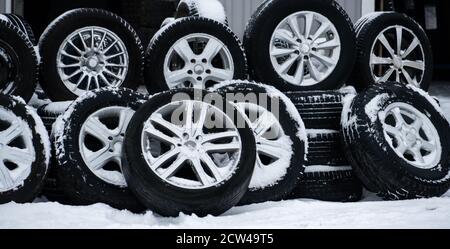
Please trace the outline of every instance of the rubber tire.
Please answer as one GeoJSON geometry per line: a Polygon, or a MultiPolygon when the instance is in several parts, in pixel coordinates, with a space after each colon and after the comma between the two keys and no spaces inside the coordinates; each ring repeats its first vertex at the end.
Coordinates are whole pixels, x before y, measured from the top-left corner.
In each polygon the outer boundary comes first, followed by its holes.
{"type": "Polygon", "coordinates": [[[35,160],[31,166],[31,171],[29,176],[24,182],[22,186],[16,188],[16,189],[4,192],[0,192],[0,204],[10,203],[8,202],[24,203],[33,201],[38,195],[41,190],[47,173],[49,158],[48,151],[50,151],[50,144],[49,139],[41,120],[39,118],[36,113],[21,100],[11,96],[0,94],[0,107],[9,111],[26,122],[27,122],[28,126],[32,133],[32,143],[35,153],[35,160]]]}
{"type": "Polygon", "coordinates": [[[337,89],[343,85],[349,77],[355,62],[356,52],[355,46],[356,42],[353,25],[349,17],[341,6],[333,0],[318,0],[314,1],[306,0],[272,0],[264,3],[252,16],[246,28],[244,36],[244,46],[249,60],[250,74],[251,78],[257,81],[270,83],[279,89],[285,91],[327,90],[337,89]],[[298,11],[313,11],[321,14],[327,17],[335,26],[339,33],[341,40],[341,56],[334,71],[326,79],[319,83],[312,86],[294,86],[282,79],[274,69],[271,62],[269,52],[269,45],[272,34],[276,27],[284,18],[298,11]]]}
{"type": "Polygon", "coordinates": [[[319,165],[334,166],[347,166],[350,164],[346,158],[345,153],[343,149],[341,135],[341,131],[313,130],[307,130],[308,136],[308,151],[306,165],[309,166],[319,165]]]}
{"type": "MultiPolygon", "coordinates": [[[[188,17],[194,16],[195,17],[203,17],[208,18],[208,16],[205,16],[200,13],[199,9],[200,9],[199,5],[203,5],[203,1],[189,0],[181,0],[178,5],[176,9],[175,15],[175,19],[183,18],[188,17]]],[[[228,26],[228,19],[226,14],[224,9],[222,10],[225,12],[221,13],[226,17],[224,22],[222,23],[228,26]]],[[[208,0],[208,2],[214,2],[212,1],[219,2],[220,5],[221,4],[218,0],[208,0]]],[[[221,22],[220,20],[216,20],[216,21],[221,22]]],[[[204,6],[207,7],[209,6],[204,6]]]]}
{"type": "Polygon", "coordinates": [[[428,90],[432,81],[433,69],[434,65],[431,45],[424,30],[416,21],[404,14],[392,12],[381,12],[383,13],[378,13],[367,19],[360,29],[357,39],[357,58],[350,82],[359,91],[363,90],[371,85],[376,84],[375,80],[373,79],[370,67],[370,56],[373,43],[378,35],[387,27],[397,25],[401,25],[411,30],[418,38],[424,50],[425,62],[425,70],[420,87],[425,90],[428,90]]]}
{"type": "Polygon", "coordinates": [[[449,123],[440,113],[437,108],[437,104],[429,101],[435,101],[430,97],[424,97],[425,93],[419,89],[392,82],[386,84],[379,84],[372,86],[356,97],[343,114],[343,135],[346,154],[356,173],[363,182],[367,189],[376,193],[381,197],[388,200],[410,199],[440,196],[450,188],[450,165],[449,141],[450,143],[449,123]],[[388,97],[378,101],[381,111],[393,102],[406,103],[413,106],[421,112],[426,113],[439,133],[441,144],[443,150],[440,162],[437,166],[429,170],[419,169],[411,165],[405,160],[399,157],[384,138],[382,125],[378,118],[374,123],[365,112],[365,106],[381,94],[388,94],[388,97]],[[356,122],[348,122],[356,116],[356,122]]]}
{"type": "Polygon", "coordinates": [[[146,53],[145,73],[144,74],[147,90],[152,93],[169,90],[164,74],[164,64],[166,55],[175,42],[176,42],[183,37],[195,33],[203,33],[208,34],[217,38],[227,46],[233,58],[234,66],[234,79],[247,79],[247,61],[239,38],[233,33],[231,29],[223,24],[213,20],[201,17],[186,17],[188,18],[179,19],[163,28],[165,29],[150,43],[146,53]]]}
{"type": "Polygon", "coordinates": [[[92,93],[88,93],[76,100],[69,108],[64,115],[59,118],[57,122],[63,126],[55,126],[54,135],[54,142],[56,150],[56,168],[55,166],[57,184],[63,191],[66,198],[74,205],[89,205],[97,203],[104,203],[118,209],[127,209],[134,212],[139,212],[145,210],[140,203],[134,196],[129,189],[117,186],[106,182],[97,177],[88,167],[84,162],[79,149],[79,135],[82,125],[89,116],[95,112],[103,108],[113,106],[118,106],[129,107],[136,110],[147,97],[136,93],[128,89],[109,88],[111,89],[105,89],[97,90],[92,93]]]}
{"type": "Polygon", "coordinates": [[[356,202],[361,200],[363,192],[363,188],[361,182],[356,177],[353,172],[350,170],[348,171],[321,172],[307,173],[306,172],[304,177],[293,191],[290,196],[291,199],[298,199],[302,198],[333,202],[356,202]]]}
{"type": "Polygon", "coordinates": [[[8,14],[3,14],[8,20],[16,26],[25,34],[26,34],[30,42],[34,45],[36,45],[36,39],[33,31],[30,25],[22,16],[16,14],[12,14],[10,13],[8,14]]]}
{"type": "Polygon", "coordinates": [[[135,90],[142,83],[143,65],[143,48],[140,40],[134,29],[124,20],[118,16],[108,11],[97,9],[82,8],[73,10],[66,12],[54,20],[46,29],[39,42],[39,49],[41,54],[40,81],[42,87],[45,91],[50,99],[54,101],[62,101],[73,100],[78,97],[66,88],[57,72],[56,61],[57,54],[60,46],[69,35],[76,30],[88,26],[97,26],[105,28],[115,33],[122,40],[126,47],[129,57],[128,71],[126,77],[121,86],[135,90]]]}
{"type": "MultiPolygon", "coordinates": [[[[255,164],[256,150],[256,146],[252,131],[248,126],[237,129],[240,135],[243,149],[241,152],[240,160],[233,176],[219,185],[205,189],[196,190],[180,188],[168,183],[155,174],[149,167],[142,154],[141,143],[135,141],[140,141],[144,123],[150,115],[161,107],[171,103],[172,98],[176,93],[181,93],[189,96],[191,100],[195,100],[202,101],[207,92],[191,89],[177,89],[154,95],[151,99],[138,110],[132,119],[127,130],[123,150],[123,171],[130,188],[146,207],[161,215],[175,217],[181,213],[190,214],[195,214],[202,217],[208,215],[219,215],[225,212],[234,206],[239,202],[246,192],[250,182],[255,164]]],[[[224,104],[237,119],[232,119],[236,126],[238,120],[244,120],[241,114],[230,104],[223,100],[224,104]]],[[[209,97],[205,96],[205,101],[211,103],[209,97]]]]}
{"type": "Polygon", "coordinates": [[[14,86],[9,89],[5,89],[6,86],[0,86],[0,93],[11,95],[19,96],[27,102],[31,99],[37,84],[38,78],[38,61],[35,49],[25,34],[18,29],[15,25],[0,19],[0,41],[9,46],[8,50],[15,53],[15,58],[18,70],[14,83],[14,86]]]}
{"type": "MultiPolygon", "coordinates": [[[[266,95],[263,101],[267,101],[266,105],[270,111],[273,98],[279,98],[279,110],[272,110],[272,112],[278,112],[278,120],[283,129],[284,133],[289,137],[292,142],[292,155],[290,165],[287,169],[286,173],[283,178],[273,183],[269,186],[265,186],[257,188],[249,188],[247,192],[238,205],[245,205],[270,201],[279,201],[285,199],[295,187],[302,176],[305,169],[304,164],[305,166],[306,145],[307,141],[303,141],[297,136],[299,129],[303,129],[304,133],[306,132],[304,125],[300,127],[296,120],[291,115],[287,110],[288,109],[282,98],[280,96],[284,94],[273,89],[268,90],[264,85],[256,83],[244,82],[237,81],[227,85],[223,85],[215,91],[224,96],[228,93],[241,93],[245,95],[254,93],[255,94],[266,95]]],[[[231,98],[230,102],[234,100],[231,98]]],[[[259,102],[253,104],[260,104],[259,102]]]]}

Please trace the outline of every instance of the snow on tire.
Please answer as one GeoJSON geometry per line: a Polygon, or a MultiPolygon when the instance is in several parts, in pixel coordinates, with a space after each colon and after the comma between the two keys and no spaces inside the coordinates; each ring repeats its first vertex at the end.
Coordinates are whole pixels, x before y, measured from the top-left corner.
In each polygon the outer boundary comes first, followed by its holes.
{"type": "Polygon", "coordinates": [[[247,79],[247,64],[245,54],[242,48],[241,43],[235,34],[226,26],[216,21],[201,17],[189,17],[179,19],[163,28],[153,40],[146,52],[145,79],[148,91],[153,93],[170,89],[186,87],[191,87],[205,89],[221,81],[236,79],[247,79]]]}
{"type": "Polygon", "coordinates": [[[59,117],[54,127],[54,136],[56,164],[55,168],[57,183],[64,192],[65,196],[75,205],[88,205],[100,202],[119,209],[127,209],[133,211],[142,211],[143,207],[129,190],[121,169],[122,145],[128,123],[135,111],[147,97],[137,94],[133,91],[126,89],[109,88],[87,93],[76,100],[63,115],[59,117]]]}
{"type": "Polygon", "coordinates": [[[361,20],[357,35],[357,62],[352,77],[351,83],[359,90],[363,89],[375,83],[382,83],[390,81],[400,82],[406,84],[411,84],[426,90],[428,89],[432,80],[433,64],[433,59],[431,46],[426,34],[420,25],[415,21],[409,17],[403,14],[392,12],[379,12],[368,15],[361,20]]]}
{"type": "Polygon", "coordinates": [[[193,16],[198,17],[202,17],[211,19],[217,21],[226,25],[228,24],[227,16],[224,7],[220,1],[216,0],[181,0],[177,7],[175,15],[175,19],[193,16]]]}
{"type": "Polygon", "coordinates": [[[346,154],[356,173],[368,189],[387,199],[404,199],[440,196],[448,190],[450,185],[450,154],[448,150],[450,138],[449,124],[441,112],[439,107],[433,98],[420,89],[410,85],[406,86],[400,83],[389,82],[385,84],[378,84],[370,87],[366,91],[352,99],[348,98],[343,114],[342,123],[346,154]]]}
{"type": "Polygon", "coordinates": [[[281,90],[295,91],[314,90],[327,90],[336,89],[343,85],[350,75],[354,64],[356,55],[355,42],[355,36],[352,22],[341,6],[334,1],[328,0],[313,1],[305,0],[275,0],[266,2],[253,15],[246,29],[244,37],[244,45],[249,61],[251,78],[263,82],[269,82],[281,90]]]}
{"type": "Polygon", "coordinates": [[[129,185],[135,194],[146,207],[161,215],[168,216],[178,216],[180,212],[202,216],[211,215],[219,215],[236,205],[247,191],[255,165],[256,147],[252,131],[246,122],[242,114],[231,104],[225,101],[220,95],[193,89],[177,89],[155,95],[137,111],[130,122],[124,143],[123,171],[129,185]],[[223,103],[222,107],[216,107],[223,103]]]}
{"type": "Polygon", "coordinates": [[[142,82],[143,64],[143,48],[141,42],[133,28],[124,20],[118,16],[105,10],[95,9],[74,9],[63,14],[52,22],[44,32],[39,42],[39,49],[41,54],[40,83],[52,101],[63,101],[76,99],[87,91],[104,87],[126,87],[134,90],[142,82]]]}
{"type": "Polygon", "coordinates": [[[38,78],[38,61],[35,49],[25,34],[11,22],[0,19],[0,93],[14,95],[22,97],[27,102],[30,100],[35,90],[38,78]]]}
{"type": "Polygon", "coordinates": [[[298,181],[302,176],[304,169],[307,145],[306,129],[301,119],[292,102],[282,93],[270,86],[256,83],[241,81],[233,81],[229,82],[225,82],[210,90],[221,94],[226,97],[227,101],[234,103],[241,112],[246,115],[247,120],[253,130],[257,146],[257,154],[255,168],[249,188],[247,193],[240,202],[241,205],[281,200],[288,196],[296,185],[298,181]]]}
{"type": "Polygon", "coordinates": [[[0,94],[0,204],[2,204],[14,201],[20,203],[33,201],[40,191],[46,174],[50,156],[50,144],[48,135],[41,121],[35,112],[31,108],[27,107],[23,101],[13,97],[0,94]]]}
{"type": "Polygon", "coordinates": [[[1,14],[0,15],[3,15],[5,18],[2,19],[7,20],[13,24],[21,30],[28,38],[30,42],[34,45],[36,45],[36,39],[33,31],[29,23],[21,16],[15,14],[10,13],[6,14],[1,14]]]}

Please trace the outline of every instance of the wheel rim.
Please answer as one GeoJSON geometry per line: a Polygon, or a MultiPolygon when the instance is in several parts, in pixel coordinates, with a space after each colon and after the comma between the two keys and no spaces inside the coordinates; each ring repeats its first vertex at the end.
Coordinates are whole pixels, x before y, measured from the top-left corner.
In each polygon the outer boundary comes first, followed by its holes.
{"type": "Polygon", "coordinates": [[[26,122],[9,111],[0,108],[0,192],[6,192],[17,188],[21,186],[31,173],[31,167],[36,158],[32,141],[33,135],[26,122]]]}
{"type": "Polygon", "coordinates": [[[327,18],[319,13],[307,11],[301,11],[290,15],[281,21],[275,29],[270,42],[270,57],[272,65],[279,76],[290,84],[297,86],[310,86],[315,85],[325,80],[334,70],[340,59],[341,47],[341,42],[338,31],[332,22],[327,18]]]}
{"type": "Polygon", "coordinates": [[[124,136],[129,123],[134,113],[132,109],[124,107],[114,106],[101,109],[89,116],[83,124],[80,131],[79,142],[80,152],[84,162],[91,172],[104,181],[113,185],[121,187],[126,187],[127,185],[121,169],[122,147],[124,136]]]}
{"type": "Polygon", "coordinates": [[[180,39],[171,47],[166,55],[164,65],[164,75],[169,89],[191,87],[201,89],[205,89],[218,82],[228,80],[232,80],[234,76],[234,64],[232,56],[229,50],[225,44],[217,38],[207,34],[199,33],[191,34],[180,39]]]}
{"type": "Polygon", "coordinates": [[[238,103],[237,106],[246,116],[253,131],[257,145],[256,147],[257,151],[256,166],[249,188],[253,189],[266,187],[276,183],[278,180],[283,178],[286,174],[291,162],[292,152],[292,141],[284,132],[282,127],[275,115],[266,109],[258,105],[250,103],[238,103]]]}
{"type": "Polygon", "coordinates": [[[128,72],[129,58],[125,44],[116,34],[109,30],[101,27],[91,26],[93,27],[86,27],[76,30],[65,39],[58,50],[57,59],[57,70],[60,78],[67,89],[76,95],[81,96],[84,92],[104,87],[118,87],[122,85],[128,72]]]}
{"type": "Polygon", "coordinates": [[[242,145],[239,133],[232,121],[226,114],[216,107],[202,102],[189,100],[175,102],[162,107],[151,115],[144,125],[141,140],[142,151],[145,159],[150,168],[156,175],[169,184],[186,189],[204,189],[218,185],[227,180],[233,175],[240,160],[242,145]],[[215,117],[216,122],[220,122],[223,128],[215,127],[208,121],[215,117]],[[169,121],[174,115],[186,117],[181,121],[173,122],[169,121]]]}
{"type": "Polygon", "coordinates": [[[375,82],[380,83],[390,81],[395,81],[401,83],[414,85],[420,87],[425,70],[425,57],[422,45],[416,35],[409,29],[398,25],[385,28],[376,38],[371,50],[370,63],[371,72],[375,82]]]}
{"type": "Polygon", "coordinates": [[[436,129],[427,116],[426,116],[411,105],[403,103],[393,103],[387,107],[384,111],[379,114],[380,119],[383,125],[384,136],[396,154],[413,166],[422,169],[431,169],[435,167],[440,160],[442,150],[439,135],[436,129]]]}
{"type": "Polygon", "coordinates": [[[0,40],[0,88],[3,93],[11,93],[14,89],[14,83],[16,79],[17,73],[18,58],[14,50],[6,43],[0,40]]]}

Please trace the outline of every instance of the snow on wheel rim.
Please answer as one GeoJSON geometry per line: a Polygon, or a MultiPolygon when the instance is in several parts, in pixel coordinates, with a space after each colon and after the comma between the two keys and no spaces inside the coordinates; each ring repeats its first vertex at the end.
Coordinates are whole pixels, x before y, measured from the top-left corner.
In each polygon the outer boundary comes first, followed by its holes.
{"type": "Polygon", "coordinates": [[[386,28],[378,35],[372,45],[370,59],[370,69],[375,82],[380,83],[390,81],[395,81],[401,83],[409,84],[420,87],[425,71],[425,57],[424,50],[420,41],[413,31],[403,26],[395,25],[386,28]]]}
{"type": "Polygon", "coordinates": [[[32,132],[26,122],[9,111],[8,111],[0,107],[0,187],[0,192],[4,192],[16,189],[17,188],[24,184],[24,182],[29,176],[31,172],[31,167],[36,159],[36,155],[34,149],[32,140],[33,138],[32,132]]]}
{"type": "Polygon", "coordinates": [[[275,184],[286,175],[287,170],[290,166],[292,154],[292,140],[285,134],[281,125],[275,115],[266,109],[258,105],[250,103],[237,103],[236,106],[245,114],[255,136],[257,153],[255,170],[249,186],[250,189],[261,189],[275,184]]]}
{"type": "Polygon", "coordinates": [[[301,86],[310,86],[318,84],[327,78],[333,72],[337,65],[340,57],[341,49],[341,42],[339,34],[333,23],[326,17],[318,13],[309,11],[301,11],[292,14],[281,21],[275,29],[270,40],[269,48],[272,65],[279,76],[292,85],[301,86]]]}
{"type": "Polygon", "coordinates": [[[234,65],[233,58],[230,51],[224,43],[214,36],[202,33],[194,33],[181,38],[171,47],[166,55],[164,63],[164,75],[169,88],[170,89],[188,87],[193,87],[199,89],[203,89],[207,88],[209,84],[233,79],[234,75],[234,65]]]}
{"type": "Polygon", "coordinates": [[[441,158],[442,149],[440,141],[439,134],[429,118],[414,107],[405,103],[392,103],[385,110],[379,113],[379,117],[382,124],[385,138],[397,155],[413,166],[420,169],[431,169],[435,167],[441,158]]]}
{"type": "Polygon", "coordinates": [[[122,85],[127,75],[129,60],[129,56],[124,42],[113,32],[105,28],[94,26],[80,28],[70,34],[62,43],[57,54],[56,65],[59,76],[66,88],[77,96],[81,95],[87,91],[97,89],[104,87],[118,87],[122,85]]]}
{"type": "Polygon", "coordinates": [[[141,146],[144,157],[151,170],[164,181],[174,186],[186,189],[204,189],[218,185],[232,177],[240,160],[242,145],[241,139],[237,128],[226,114],[215,106],[198,101],[186,100],[171,103],[162,107],[152,114],[144,124],[141,139],[141,146]],[[171,122],[170,117],[180,117],[181,114],[184,118],[181,122],[171,122]],[[214,126],[211,117],[222,124],[222,128],[214,126]]]}
{"type": "Polygon", "coordinates": [[[117,106],[113,106],[101,109],[90,115],[83,124],[80,131],[79,142],[80,153],[85,163],[91,172],[104,181],[113,185],[126,188],[127,184],[121,170],[122,146],[126,130],[134,112],[131,108],[117,106]]]}

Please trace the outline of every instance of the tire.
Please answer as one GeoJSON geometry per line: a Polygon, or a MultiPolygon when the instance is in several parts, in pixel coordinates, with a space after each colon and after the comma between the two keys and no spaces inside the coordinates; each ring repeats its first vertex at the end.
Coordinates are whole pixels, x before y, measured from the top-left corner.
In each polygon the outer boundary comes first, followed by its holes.
{"type": "MultiPolygon", "coordinates": [[[[189,17],[180,19],[163,28],[150,44],[146,52],[145,79],[146,85],[149,92],[154,93],[180,87],[195,87],[205,89],[223,80],[240,79],[247,79],[247,66],[245,54],[242,48],[241,43],[235,34],[226,26],[216,21],[201,17],[189,17]],[[180,60],[179,53],[175,53],[175,46],[181,46],[186,39],[194,39],[191,37],[198,37],[204,41],[208,40],[208,44],[218,44],[222,43],[223,46],[218,53],[213,52],[212,58],[201,58],[202,56],[191,55],[190,58],[182,59],[184,66],[175,60],[180,60]],[[184,74],[176,78],[176,81],[170,80],[169,73],[186,70],[184,74]],[[220,73],[227,69],[226,74],[220,73]],[[216,76],[216,71],[218,74],[217,78],[212,78],[216,76]],[[166,67],[166,64],[173,68],[166,67]],[[167,68],[167,76],[165,72],[167,68]]],[[[195,43],[202,47],[197,52],[203,52],[207,46],[203,43],[195,43]]]]}
{"type": "Polygon", "coordinates": [[[306,129],[298,113],[292,114],[287,110],[295,110],[292,103],[285,95],[272,87],[261,84],[241,81],[220,84],[220,88],[212,90],[226,97],[229,102],[234,103],[241,112],[246,114],[247,119],[255,134],[257,158],[253,175],[248,191],[239,204],[242,205],[272,201],[278,201],[287,197],[295,187],[303,174],[305,162],[307,137],[298,137],[298,134],[306,134],[306,129]],[[265,126],[266,130],[258,134],[256,129],[262,128],[258,125],[258,121],[267,111],[276,121],[269,127],[265,126]],[[247,98],[238,99],[237,93],[249,97],[254,95],[259,97],[257,101],[246,102],[247,98]],[[272,134],[271,131],[281,129],[283,134],[272,134]],[[275,143],[271,146],[265,147],[264,141],[275,143]],[[278,157],[274,154],[270,155],[271,150],[277,151],[278,157]],[[297,115],[296,119],[292,115],[297,115]]]}
{"type": "Polygon", "coordinates": [[[44,105],[37,109],[37,113],[41,118],[45,127],[49,133],[50,134],[52,134],[52,128],[58,117],[65,113],[65,112],[72,103],[72,101],[67,101],[65,102],[54,102],[47,104],[44,105]]]}
{"type": "Polygon", "coordinates": [[[97,90],[92,93],[88,93],[76,100],[58,120],[54,129],[54,137],[56,165],[55,169],[57,184],[63,191],[65,196],[73,205],[90,205],[96,203],[104,203],[118,209],[126,209],[136,212],[142,211],[143,207],[128,189],[121,170],[121,147],[127,123],[134,111],[147,97],[137,94],[131,90],[110,88],[112,89],[97,90]],[[95,157],[89,162],[91,156],[95,157]]]}
{"type": "Polygon", "coordinates": [[[30,100],[36,87],[38,76],[38,61],[35,50],[30,42],[24,33],[20,31],[17,27],[10,22],[0,20],[0,93],[8,95],[13,95],[22,97],[27,102],[30,100]]]}
{"type": "Polygon", "coordinates": [[[220,1],[216,0],[181,0],[177,7],[175,15],[175,19],[183,18],[188,17],[202,17],[211,19],[224,24],[228,26],[228,22],[227,15],[225,11],[224,7],[220,1]]]}
{"type": "Polygon", "coordinates": [[[162,21],[161,28],[162,28],[167,25],[175,21],[175,18],[171,17],[167,17],[169,18],[164,19],[163,23],[162,21]]]}
{"type": "Polygon", "coordinates": [[[390,81],[396,81],[407,84],[412,84],[426,90],[428,89],[432,81],[433,61],[431,46],[425,32],[419,24],[409,17],[403,14],[392,12],[380,12],[367,17],[365,22],[362,23],[359,29],[357,40],[357,60],[352,77],[351,82],[358,90],[362,90],[374,84],[390,81]],[[378,37],[383,34],[396,56],[398,56],[398,52],[396,52],[396,31],[394,28],[399,26],[402,27],[402,54],[406,53],[413,40],[416,38],[420,46],[416,46],[406,57],[397,62],[391,58],[394,57],[387,52],[386,45],[381,46],[381,41],[378,37]],[[371,64],[371,56],[372,52],[383,59],[376,62],[380,64],[372,69],[371,64]],[[411,63],[411,61],[418,62],[413,66],[423,66],[423,71],[415,69],[404,63],[411,63]],[[396,71],[401,71],[398,79],[396,71]],[[411,78],[408,81],[407,77],[411,78]]]}
{"type": "Polygon", "coordinates": [[[371,87],[347,103],[343,115],[343,135],[346,154],[356,173],[363,182],[366,188],[389,200],[407,199],[439,196],[443,194],[449,189],[450,183],[448,176],[450,174],[448,144],[450,134],[448,132],[449,125],[436,102],[423,91],[410,85],[406,86],[400,83],[388,82],[388,84],[378,84],[371,87]],[[395,128],[401,125],[401,129],[395,128]],[[393,134],[397,134],[394,139],[393,134]]]}
{"type": "Polygon", "coordinates": [[[31,108],[27,107],[23,101],[13,97],[4,95],[0,95],[0,142],[1,146],[0,151],[0,204],[12,202],[22,203],[31,202],[39,194],[46,176],[50,153],[50,144],[47,132],[43,126],[42,122],[37,115],[31,108]],[[10,173],[14,170],[14,174],[10,173]]]}
{"type": "Polygon", "coordinates": [[[292,100],[295,105],[303,120],[307,129],[316,129],[339,130],[341,129],[341,116],[343,105],[343,99],[350,94],[356,93],[352,88],[347,90],[333,91],[318,91],[296,92],[289,92],[285,94],[292,100]]]}
{"type": "Polygon", "coordinates": [[[303,198],[334,202],[355,202],[360,201],[362,197],[363,189],[361,182],[356,177],[351,170],[344,171],[318,172],[306,172],[304,177],[298,184],[291,194],[290,199],[298,199],[303,198]]]}
{"type": "MultiPolygon", "coordinates": [[[[155,95],[135,113],[129,125],[126,135],[123,152],[123,171],[131,189],[146,207],[163,216],[178,216],[180,212],[188,214],[195,214],[199,216],[214,215],[219,215],[236,205],[247,191],[255,164],[256,149],[253,133],[246,123],[244,117],[232,105],[228,103],[218,94],[207,94],[206,92],[192,89],[180,89],[166,92],[155,95]],[[171,161],[177,151],[169,147],[163,150],[161,140],[154,138],[152,148],[160,148],[157,155],[145,151],[146,159],[143,155],[144,151],[141,144],[136,142],[145,139],[146,143],[151,141],[145,136],[154,134],[160,130],[153,128],[154,123],[147,123],[150,119],[154,120],[163,117],[166,121],[160,121],[162,129],[167,132],[184,127],[176,125],[176,129],[172,124],[168,124],[166,117],[158,114],[171,109],[171,106],[182,113],[186,113],[184,105],[192,100],[198,101],[192,110],[197,111],[198,104],[212,103],[213,99],[219,103],[223,103],[228,113],[225,113],[218,109],[211,109],[218,120],[230,120],[229,117],[234,117],[222,131],[229,131],[234,134],[226,136],[232,147],[237,136],[240,138],[240,146],[223,153],[223,162],[215,156],[208,175],[200,160],[211,161],[211,156],[207,153],[189,153],[194,157],[186,161],[185,154],[179,154],[175,161],[171,161]],[[168,155],[164,158],[171,160],[159,166],[154,163],[147,163],[155,156],[157,160],[162,160],[159,154],[168,155]],[[225,160],[233,164],[222,165],[225,173],[217,173],[217,163],[225,163],[225,160]],[[165,165],[170,165],[174,171],[161,173],[165,165]],[[188,164],[197,165],[195,171],[188,164]],[[168,174],[168,178],[162,178],[163,174],[168,174]],[[157,167],[161,170],[154,170],[150,167],[157,167]],[[145,123],[147,132],[143,133],[145,123]],[[181,185],[175,180],[180,179],[181,185]],[[240,159],[229,160],[234,157],[240,159]],[[200,177],[206,181],[200,181],[200,177]]],[[[189,144],[194,142],[190,138],[194,131],[189,134],[189,142],[177,145],[183,150],[192,150],[189,144]]],[[[203,145],[205,141],[215,141],[215,145],[220,140],[211,140],[205,134],[200,148],[208,149],[203,145]]],[[[215,126],[205,132],[215,132],[215,126]]],[[[171,139],[176,139],[174,134],[171,139]]],[[[200,130],[196,129],[196,134],[200,130]]],[[[167,133],[170,138],[171,133],[167,133]]]]}
{"type": "Polygon", "coordinates": [[[52,22],[44,32],[39,42],[39,47],[41,55],[40,80],[42,87],[52,101],[64,101],[73,100],[85,93],[86,89],[91,90],[106,86],[123,87],[135,89],[142,83],[143,63],[143,50],[141,42],[133,28],[124,20],[115,14],[99,9],[88,9],[83,8],[69,11],[63,14],[52,22]],[[94,46],[99,48],[99,43],[103,43],[102,49],[94,53],[90,49],[92,40],[91,27],[95,28],[94,35],[94,46]],[[82,57],[82,65],[76,65],[81,57],[82,52],[88,57],[82,57]],[[79,30],[83,35],[83,40],[76,34],[79,30]],[[84,75],[87,73],[92,74],[92,78],[84,75]],[[83,41],[88,48],[83,48],[83,41]],[[105,59],[104,55],[112,57],[105,59]],[[104,40],[102,37],[107,33],[104,40]],[[76,48],[69,43],[75,44],[76,48]],[[95,54],[105,54],[100,56],[95,54]],[[113,77],[109,72],[115,75],[113,77]]]}
{"type": "Polygon", "coordinates": [[[36,45],[36,39],[33,31],[29,23],[21,16],[14,14],[0,14],[4,16],[5,16],[7,20],[8,20],[22,31],[28,38],[30,42],[34,45],[36,45]]]}
{"type": "Polygon", "coordinates": [[[349,163],[345,156],[345,153],[342,146],[341,142],[342,140],[340,131],[326,130],[307,130],[308,138],[308,152],[306,164],[307,166],[322,165],[331,166],[329,167],[338,166],[344,166],[349,165],[349,163]]]}
{"type": "MultiPolygon", "coordinates": [[[[269,82],[281,90],[286,91],[327,90],[337,89],[343,85],[350,75],[354,64],[356,55],[355,42],[355,36],[352,22],[341,6],[334,1],[330,0],[311,1],[305,0],[275,0],[265,2],[253,15],[246,28],[244,39],[244,46],[248,57],[250,69],[250,77],[258,81],[265,82],[269,82]],[[323,76],[316,74],[314,80],[305,68],[311,68],[309,61],[309,56],[317,58],[315,49],[313,52],[311,46],[303,46],[302,51],[294,51],[281,54],[272,60],[269,47],[277,48],[271,42],[272,36],[279,25],[288,17],[295,14],[299,16],[307,14],[314,11],[316,18],[322,18],[323,22],[328,21],[332,23],[335,29],[330,31],[336,33],[333,38],[330,36],[320,38],[329,41],[333,41],[337,34],[339,37],[340,46],[334,46],[326,51],[334,50],[333,54],[338,56],[328,55],[328,61],[332,56],[334,62],[326,68],[322,65],[322,69],[325,74],[323,76]],[[303,65],[303,74],[299,73],[297,79],[295,75],[297,68],[301,68],[301,62],[298,61],[299,55],[303,55],[303,61],[307,60],[308,66],[303,65]],[[280,76],[275,67],[282,69],[281,65],[292,58],[292,63],[283,64],[287,67],[286,74],[280,76]],[[286,58],[292,54],[295,54],[296,58],[292,57],[286,58]],[[296,69],[291,69],[296,65],[296,69]]],[[[278,47],[285,46],[293,42],[280,41],[283,39],[278,39],[278,41],[274,41],[278,47]]],[[[284,28],[283,37],[292,36],[292,32],[287,31],[284,28]]],[[[314,42],[313,46],[317,47],[320,42],[314,42]]],[[[318,63],[318,59],[314,59],[313,62],[318,63]]],[[[295,42],[296,46],[301,43],[295,42]]]]}

